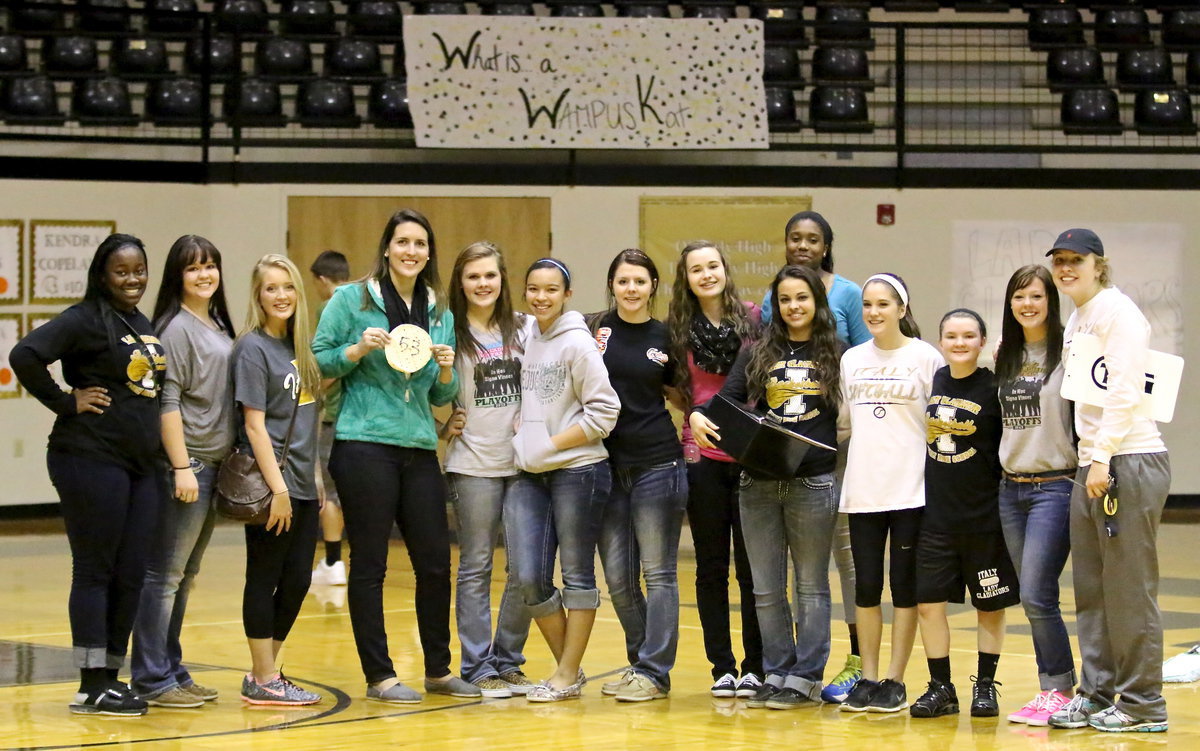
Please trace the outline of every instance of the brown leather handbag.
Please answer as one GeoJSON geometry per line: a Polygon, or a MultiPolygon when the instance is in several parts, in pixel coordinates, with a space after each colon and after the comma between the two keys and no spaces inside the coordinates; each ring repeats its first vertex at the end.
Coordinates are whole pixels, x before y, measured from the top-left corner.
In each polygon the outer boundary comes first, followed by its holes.
{"type": "MultiPolygon", "coordinates": [[[[248,447],[239,446],[221,463],[216,484],[216,510],[223,517],[247,524],[262,525],[268,522],[273,494],[262,473],[257,461],[248,447]]],[[[278,462],[281,472],[285,466],[298,411],[299,401],[298,397],[294,403],[292,415],[278,462]]]]}

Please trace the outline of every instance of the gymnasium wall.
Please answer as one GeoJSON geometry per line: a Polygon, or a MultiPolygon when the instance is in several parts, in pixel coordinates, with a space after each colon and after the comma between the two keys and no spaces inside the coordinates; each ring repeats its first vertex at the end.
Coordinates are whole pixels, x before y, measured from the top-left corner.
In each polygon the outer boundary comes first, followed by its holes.
{"type": "MultiPolygon", "coordinates": [[[[588,311],[602,305],[604,272],[615,251],[638,244],[639,196],[811,195],[813,206],[830,220],[836,233],[835,251],[838,273],[859,281],[879,270],[897,271],[908,281],[918,322],[926,332],[936,332],[937,321],[951,302],[952,228],[953,221],[1017,220],[1052,223],[1063,228],[1104,223],[1177,223],[1183,227],[1184,321],[1196,320],[1200,303],[1185,294],[1194,278],[1200,284],[1200,268],[1189,262],[1200,233],[1200,193],[1184,191],[1132,191],[803,189],[788,190],[707,188],[681,189],[535,187],[283,185],[217,186],[131,183],[0,181],[0,218],[39,219],[114,219],[121,231],[141,236],[151,252],[151,284],[142,307],[149,312],[167,247],[179,234],[194,233],[209,237],[224,253],[225,279],[235,322],[244,320],[250,265],[265,252],[281,252],[286,248],[287,198],[291,195],[530,196],[550,198],[554,254],[570,263],[577,281],[574,307],[588,311]],[[897,220],[893,226],[876,225],[876,204],[895,204],[897,220]]],[[[55,502],[56,498],[45,474],[44,446],[53,415],[30,397],[0,401],[0,505],[55,502]]],[[[1175,421],[1162,427],[1174,459],[1174,494],[1200,494],[1200,466],[1185,438],[1200,431],[1200,405],[1187,397],[1200,387],[1199,360],[1187,368],[1175,421]]],[[[1191,361],[1200,335],[1185,329],[1184,358],[1191,361]]],[[[1118,264],[1114,277],[1119,287],[1122,272],[1118,264]]],[[[783,227],[770,229],[781,236],[783,227]]]]}

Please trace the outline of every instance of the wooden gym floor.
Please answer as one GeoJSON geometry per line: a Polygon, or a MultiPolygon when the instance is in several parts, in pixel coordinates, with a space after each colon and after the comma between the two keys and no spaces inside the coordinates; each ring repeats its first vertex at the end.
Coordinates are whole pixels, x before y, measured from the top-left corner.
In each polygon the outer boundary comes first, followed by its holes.
{"type": "MultiPolygon", "coordinates": [[[[223,524],[214,535],[183,627],[184,652],[198,681],[221,690],[221,700],[198,710],[153,709],[141,719],[71,715],[66,707],[76,688],[66,610],[70,564],[65,537],[53,526],[2,521],[3,566],[0,579],[0,748],[46,749],[130,747],[140,749],[284,749],[288,751],[412,747],[427,749],[764,749],[877,749],[886,745],[907,749],[1104,749],[1125,751],[1154,747],[1200,750],[1200,684],[1166,686],[1171,731],[1155,735],[1105,734],[1089,730],[1051,730],[1007,723],[1002,715],[1019,707],[1037,691],[1029,628],[1018,607],[1009,611],[1008,637],[1000,666],[1001,718],[973,719],[966,714],[930,720],[912,720],[908,715],[844,714],[829,706],[792,711],[749,710],[738,700],[712,700],[694,598],[694,567],[686,534],[681,554],[681,637],[670,699],[622,706],[600,695],[599,684],[624,666],[621,630],[609,603],[603,603],[584,665],[591,680],[581,700],[534,706],[521,699],[469,701],[432,696],[419,705],[403,707],[366,702],[342,587],[311,591],[285,649],[284,662],[289,677],[324,694],[324,702],[311,708],[246,708],[238,698],[241,677],[248,668],[248,655],[239,619],[244,556],[240,527],[223,524]]],[[[1162,526],[1160,550],[1167,655],[1173,655],[1200,640],[1200,582],[1195,563],[1196,525],[1175,523],[1162,526]]],[[[402,545],[394,542],[385,602],[392,653],[401,679],[420,688],[421,661],[412,603],[412,575],[402,545]]],[[[957,607],[952,614],[954,675],[961,696],[970,699],[970,676],[975,670],[973,613],[957,607]]],[[[827,678],[839,670],[848,647],[834,572],[834,640],[827,678]]],[[[551,658],[535,627],[528,644],[526,672],[536,680],[548,674],[551,658]]],[[[907,676],[910,700],[922,692],[927,676],[919,638],[907,676]]],[[[1073,620],[1069,572],[1064,575],[1064,601],[1069,627],[1073,620]]],[[[493,604],[498,603],[500,573],[493,583],[493,604]]]]}

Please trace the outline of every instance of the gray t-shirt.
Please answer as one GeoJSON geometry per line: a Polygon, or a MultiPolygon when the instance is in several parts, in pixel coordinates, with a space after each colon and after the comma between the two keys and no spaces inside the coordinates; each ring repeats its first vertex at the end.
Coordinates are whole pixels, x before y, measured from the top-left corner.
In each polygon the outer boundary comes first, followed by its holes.
{"type": "Polygon", "coordinates": [[[186,310],[180,310],[169,322],[159,338],[166,352],[168,366],[161,399],[161,413],[179,412],[183,425],[185,443],[189,456],[211,465],[221,462],[232,448],[236,434],[233,403],[230,362],[234,342],[225,332],[212,328],[186,310]]]}
{"type": "Polygon", "coordinates": [[[466,409],[466,423],[462,434],[450,440],[445,453],[445,471],[479,477],[505,477],[517,474],[512,443],[515,422],[520,412],[521,398],[521,361],[528,327],[522,327],[518,332],[516,340],[506,353],[498,333],[492,336],[477,330],[472,331],[484,349],[457,359],[459,392],[455,405],[466,409]]]}
{"type": "Polygon", "coordinates": [[[998,387],[1003,429],[1000,447],[1000,458],[1004,471],[1014,473],[1038,473],[1061,470],[1071,473],[1077,464],[1069,403],[1060,396],[1064,365],[1060,362],[1052,373],[1046,374],[1047,345],[1044,341],[1025,345],[1023,366],[1017,378],[998,387]]]}
{"type": "MultiPolygon", "coordinates": [[[[287,461],[283,474],[290,496],[296,499],[313,500],[318,497],[315,479],[315,461],[317,453],[317,423],[319,416],[317,404],[311,394],[301,389],[293,348],[289,340],[275,338],[258,329],[243,335],[234,345],[233,364],[234,399],[240,405],[264,411],[266,427],[277,454],[281,451],[292,415],[294,400],[300,400],[287,461]]],[[[239,443],[249,445],[243,426],[239,433],[239,443]]]]}

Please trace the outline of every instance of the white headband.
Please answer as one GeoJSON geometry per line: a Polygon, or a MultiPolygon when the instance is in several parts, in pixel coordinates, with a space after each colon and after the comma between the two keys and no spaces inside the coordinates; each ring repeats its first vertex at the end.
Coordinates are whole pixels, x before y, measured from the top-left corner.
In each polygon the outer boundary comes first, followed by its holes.
{"type": "Polygon", "coordinates": [[[900,299],[902,304],[907,308],[909,304],[908,294],[902,282],[894,276],[889,274],[875,274],[867,279],[863,286],[863,290],[872,282],[877,281],[885,283],[892,287],[896,292],[900,299]]]}
{"type": "Polygon", "coordinates": [[[547,262],[558,268],[562,273],[567,284],[569,285],[571,280],[570,272],[568,270],[565,265],[552,258],[547,257],[538,260],[537,263],[547,262]]]}

